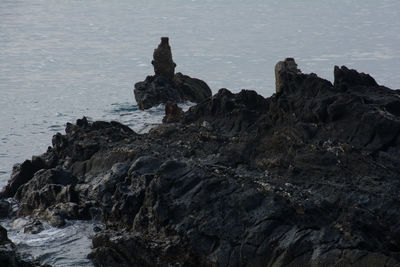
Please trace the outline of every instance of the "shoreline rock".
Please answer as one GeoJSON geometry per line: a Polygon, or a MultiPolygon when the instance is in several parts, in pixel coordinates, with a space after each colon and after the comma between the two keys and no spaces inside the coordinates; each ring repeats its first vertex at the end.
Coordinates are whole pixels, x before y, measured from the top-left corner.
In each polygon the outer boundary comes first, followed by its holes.
{"type": "Polygon", "coordinates": [[[172,59],[171,49],[168,42],[168,37],[162,37],[161,42],[154,52],[152,64],[153,63],[155,75],[146,77],[145,81],[139,82],[134,85],[134,95],[140,110],[147,109],[162,104],[166,104],[167,102],[180,103],[187,101],[198,103],[210,97],[212,93],[211,90],[205,82],[199,79],[189,77],[189,76],[174,72],[176,65],[172,59]]]}
{"type": "Polygon", "coordinates": [[[171,79],[175,76],[174,75],[176,65],[173,61],[172,57],[171,48],[169,44],[169,38],[167,37],[161,37],[161,42],[155,50],[154,49],[152,64],[154,68],[155,75],[158,76],[162,76],[171,79]]]}
{"type": "Polygon", "coordinates": [[[199,103],[211,97],[211,90],[205,82],[199,79],[189,77],[180,73],[176,73],[173,79],[169,79],[162,76],[147,76],[145,81],[139,82],[135,84],[134,93],[139,109],[144,110],[160,104],[166,104],[167,102],[180,103],[188,101],[195,103],[199,103]]]}
{"type": "Polygon", "coordinates": [[[16,215],[28,215],[44,220],[57,216],[62,219],[93,219],[102,221],[106,226],[93,237],[92,261],[99,266],[149,266],[164,265],[187,266],[357,266],[400,266],[400,196],[400,91],[380,86],[368,75],[342,67],[335,67],[335,80],[334,84],[313,74],[303,74],[296,67],[296,71],[280,71],[279,91],[267,99],[249,89],[235,94],[224,88],[182,114],[171,107],[172,122],[163,124],[142,135],[117,122],[89,122],[84,118],[66,126],[66,134],[56,134],[53,138],[53,147],[40,157],[45,164],[33,173],[15,168],[8,185],[2,190],[2,196],[11,196],[22,204],[16,215]]]}

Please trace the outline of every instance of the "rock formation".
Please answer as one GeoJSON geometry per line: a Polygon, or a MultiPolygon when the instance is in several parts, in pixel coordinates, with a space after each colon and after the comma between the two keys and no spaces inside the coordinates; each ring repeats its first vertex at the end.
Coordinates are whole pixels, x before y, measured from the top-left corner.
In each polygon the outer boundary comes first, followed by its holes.
{"type": "Polygon", "coordinates": [[[146,77],[145,81],[139,82],[135,84],[134,93],[136,101],[140,109],[147,109],[160,104],[164,104],[168,102],[181,103],[187,101],[198,103],[210,97],[211,95],[211,90],[204,81],[184,75],[180,73],[174,74],[175,64],[172,59],[171,49],[168,42],[168,37],[162,37],[161,42],[155,50],[153,55],[154,59],[152,63],[154,67],[155,75],[146,77]]]}
{"type": "Polygon", "coordinates": [[[169,123],[178,122],[182,120],[183,116],[183,110],[175,103],[171,102],[167,102],[165,106],[165,116],[162,121],[164,122],[162,123],[169,123]]]}
{"type": "Polygon", "coordinates": [[[151,62],[154,68],[155,75],[158,76],[162,76],[168,78],[173,79],[175,73],[175,69],[176,65],[173,61],[172,57],[171,48],[169,44],[169,38],[167,37],[161,37],[161,42],[158,46],[154,51],[153,56],[153,61],[151,62]]]}
{"type": "Polygon", "coordinates": [[[56,134],[53,138],[53,146],[44,154],[15,168],[8,186],[3,189],[2,196],[10,196],[21,203],[17,215],[30,215],[42,220],[62,219],[93,219],[102,221],[106,226],[93,237],[93,249],[89,257],[98,266],[400,266],[400,196],[400,91],[377,85],[370,76],[344,67],[335,67],[335,80],[334,84],[313,74],[304,74],[290,67],[279,71],[281,91],[266,99],[250,89],[234,94],[225,89],[186,111],[178,122],[162,125],[141,136],[118,122],[89,122],[84,118],[66,126],[66,134],[56,134]],[[42,166],[39,171],[31,165],[42,166]]]}
{"type": "Polygon", "coordinates": [[[275,66],[276,89],[276,93],[280,93],[283,89],[286,86],[284,85],[288,86],[287,81],[287,74],[300,74],[301,70],[297,68],[297,64],[293,58],[287,58],[283,61],[279,61],[275,66]]]}

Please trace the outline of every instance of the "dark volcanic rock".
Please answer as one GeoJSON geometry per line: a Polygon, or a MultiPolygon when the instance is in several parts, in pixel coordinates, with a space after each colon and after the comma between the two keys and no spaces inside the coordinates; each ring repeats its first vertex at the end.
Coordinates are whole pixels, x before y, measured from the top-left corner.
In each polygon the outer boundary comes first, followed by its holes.
{"type": "Polygon", "coordinates": [[[198,103],[210,97],[211,95],[211,90],[204,81],[184,75],[180,73],[176,73],[173,79],[171,79],[161,76],[149,76],[142,82],[135,83],[134,95],[140,109],[147,109],[160,104],[169,102],[180,103],[187,101],[198,103]]]}
{"type": "Polygon", "coordinates": [[[370,76],[345,68],[335,68],[335,84],[314,75],[300,73],[292,59],[290,66],[279,70],[279,92],[267,99],[252,91],[244,90],[236,95],[225,89],[188,110],[177,123],[165,123],[143,135],[138,135],[127,127],[115,122],[89,122],[85,119],[78,120],[76,125],[68,124],[65,135],[58,134],[53,137],[53,148],[49,149],[46,158],[58,159],[55,164],[35,172],[8,193],[21,203],[18,213],[55,221],[66,218],[101,220],[107,227],[98,231],[93,240],[93,250],[89,257],[99,266],[400,266],[400,196],[400,91],[377,85],[370,76]]]}
{"type": "Polygon", "coordinates": [[[165,115],[162,121],[164,122],[162,123],[168,123],[177,122],[183,119],[183,112],[181,108],[175,103],[171,102],[167,102],[165,106],[165,115]]]}
{"type": "Polygon", "coordinates": [[[173,61],[172,57],[171,48],[169,45],[169,38],[167,37],[161,37],[161,42],[158,47],[154,50],[153,57],[153,61],[151,62],[154,68],[155,75],[158,76],[162,76],[171,79],[173,78],[176,65],[173,61]]]}
{"type": "Polygon", "coordinates": [[[10,203],[7,201],[3,199],[1,199],[0,202],[0,219],[6,218],[10,215],[11,207],[10,203]]]}
{"type": "Polygon", "coordinates": [[[187,101],[198,103],[210,97],[211,95],[211,90],[204,81],[184,75],[180,73],[174,74],[174,70],[176,66],[172,59],[171,49],[168,43],[168,37],[162,37],[160,45],[154,51],[152,64],[154,65],[155,76],[148,76],[144,81],[136,83],[134,87],[134,93],[136,101],[140,109],[147,109],[160,104],[164,104],[168,102],[179,103],[187,101]]]}
{"type": "Polygon", "coordinates": [[[298,69],[294,59],[292,58],[287,58],[283,61],[278,62],[275,66],[276,89],[276,93],[280,93],[285,85],[288,81],[288,74],[292,74],[296,75],[301,73],[300,69],[298,69]]]}
{"type": "Polygon", "coordinates": [[[364,73],[360,73],[355,70],[351,69],[351,70],[344,66],[341,67],[335,66],[334,71],[334,86],[341,89],[345,91],[348,87],[355,86],[378,86],[378,85],[374,79],[369,75],[364,73]]]}
{"type": "Polygon", "coordinates": [[[25,160],[22,164],[18,164],[14,166],[12,175],[6,187],[2,189],[1,196],[6,198],[8,197],[12,197],[16,192],[19,187],[29,181],[33,176],[36,171],[40,169],[36,168],[35,168],[30,160],[25,160]]]}
{"type": "Polygon", "coordinates": [[[175,73],[174,80],[175,86],[182,100],[179,102],[188,101],[195,103],[199,103],[211,97],[212,92],[208,85],[203,81],[199,79],[190,77],[181,73],[175,73]]]}
{"type": "Polygon", "coordinates": [[[14,196],[14,195],[20,186],[28,182],[34,175],[38,171],[42,169],[47,169],[55,166],[57,162],[57,158],[54,154],[51,147],[47,152],[40,156],[33,156],[31,160],[26,160],[21,164],[16,164],[13,168],[12,174],[9,180],[7,185],[1,190],[0,195],[1,198],[6,198],[14,196]]]}
{"type": "Polygon", "coordinates": [[[19,201],[21,205],[20,210],[23,213],[29,213],[34,209],[38,209],[43,210],[58,203],[63,203],[76,202],[77,200],[76,194],[74,190],[74,187],[77,182],[77,178],[73,176],[70,172],[60,168],[54,168],[54,169],[39,171],[35,175],[30,181],[20,187],[13,198],[19,201]]]}
{"type": "Polygon", "coordinates": [[[246,135],[253,130],[257,129],[254,126],[258,127],[257,124],[266,112],[268,111],[269,103],[266,99],[259,95],[255,91],[247,90],[242,90],[239,94],[234,94],[226,89],[220,89],[217,94],[212,97],[209,101],[205,101],[191,108],[185,115],[183,120],[186,124],[196,122],[209,121],[212,127],[219,130],[219,134],[233,136],[242,133],[246,135]]]}
{"type": "Polygon", "coordinates": [[[147,109],[162,103],[171,102],[177,103],[182,102],[180,95],[177,91],[172,80],[161,76],[147,76],[145,81],[136,83],[135,86],[134,93],[136,101],[140,109],[147,109]]]}

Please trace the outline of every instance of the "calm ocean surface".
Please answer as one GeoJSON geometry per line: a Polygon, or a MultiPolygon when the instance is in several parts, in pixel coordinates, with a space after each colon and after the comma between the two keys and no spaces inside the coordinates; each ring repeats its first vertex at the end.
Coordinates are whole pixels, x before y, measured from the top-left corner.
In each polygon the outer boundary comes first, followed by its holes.
{"type": "MultiPolygon", "coordinates": [[[[286,57],[294,57],[304,73],[313,72],[324,78],[332,80],[334,65],[344,65],[372,75],[379,83],[392,88],[400,88],[400,0],[339,0],[335,1],[317,0],[255,0],[249,1],[229,0],[169,0],[143,0],[121,1],[103,0],[67,1],[45,0],[1,0],[0,8],[0,188],[4,185],[9,177],[13,164],[45,152],[53,134],[64,131],[64,125],[85,115],[95,120],[118,120],[137,130],[147,125],[161,122],[163,107],[154,108],[148,111],[138,111],[132,92],[133,84],[140,81],[153,72],[150,62],[154,48],[158,45],[161,36],[169,36],[173,54],[179,72],[205,80],[215,92],[223,86],[235,92],[243,88],[252,89],[265,96],[270,96],[274,91],[274,64],[286,57]]],[[[50,262],[58,266],[80,266],[77,262],[59,261],[50,253],[50,262]]],[[[24,244],[28,249],[34,245],[24,244]]]]}

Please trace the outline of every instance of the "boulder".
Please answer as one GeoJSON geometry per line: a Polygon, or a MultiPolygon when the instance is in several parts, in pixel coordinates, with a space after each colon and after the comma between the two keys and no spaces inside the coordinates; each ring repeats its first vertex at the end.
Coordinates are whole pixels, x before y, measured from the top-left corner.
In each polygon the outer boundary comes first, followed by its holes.
{"type": "Polygon", "coordinates": [[[11,205],[7,200],[1,199],[0,200],[0,219],[2,219],[7,218],[10,214],[11,209],[11,205]]]}
{"type": "Polygon", "coordinates": [[[23,231],[24,233],[35,234],[39,233],[44,230],[44,227],[41,221],[39,220],[33,220],[25,225],[23,231]]]}
{"type": "Polygon", "coordinates": [[[175,103],[171,102],[167,102],[165,106],[165,115],[162,121],[164,122],[162,123],[169,123],[176,122],[180,121],[183,117],[183,112],[181,108],[175,103]]]}
{"type": "Polygon", "coordinates": [[[177,72],[172,80],[161,76],[149,76],[142,82],[135,83],[134,95],[140,109],[147,109],[160,104],[164,104],[168,102],[181,103],[188,101],[196,103],[202,102],[211,96],[211,90],[205,82],[198,79],[187,76],[177,72]]]}

